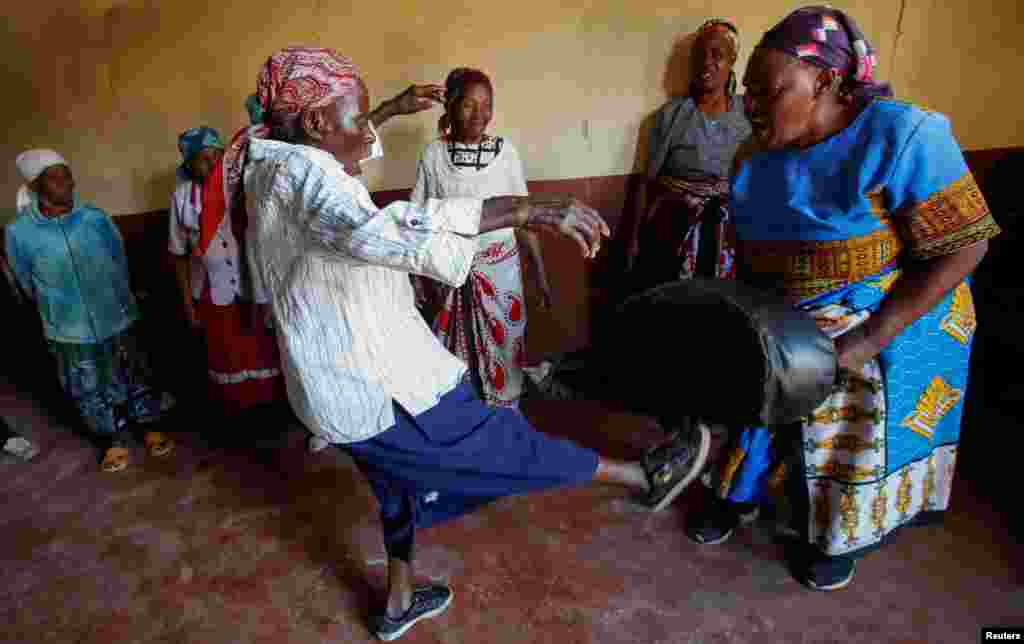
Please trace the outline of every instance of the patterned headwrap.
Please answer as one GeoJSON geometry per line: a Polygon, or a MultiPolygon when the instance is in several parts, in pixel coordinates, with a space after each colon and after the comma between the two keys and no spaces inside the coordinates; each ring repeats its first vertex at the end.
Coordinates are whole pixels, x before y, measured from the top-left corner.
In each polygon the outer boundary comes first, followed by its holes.
{"type": "MultiPolygon", "coordinates": [[[[327,105],[337,99],[357,92],[361,82],[357,68],[350,59],[329,48],[289,47],[276,52],[265,63],[258,76],[256,94],[249,96],[245,104],[252,125],[237,132],[228,146],[223,159],[223,175],[224,195],[227,214],[233,221],[244,220],[243,175],[249,144],[252,138],[265,138],[270,135],[272,127],[286,124],[298,117],[305,111],[327,105]]],[[[257,293],[255,301],[262,301],[257,293]]]]}
{"type": "Polygon", "coordinates": [[[828,6],[809,6],[794,11],[764,35],[758,47],[782,51],[803,61],[824,69],[832,69],[839,73],[843,80],[841,92],[855,102],[862,103],[879,96],[893,96],[890,84],[878,82],[874,77],[877,61],[874,50],[854,20],[843,12],[828,6]]]}
{"type": "Polygon", "coordinates": [[[203,126],[187,130],[178,136],[178,148],[184,162],[178,167],[178,174],[183,178],[190,178],[187,165],[199,152],[208,147],[223,150],[225,146],[218,132],[213,128],[203,126]]]}
{"type": "MultiPolygon", "coordinates": [[[[707,34],[713,32],[725,35],[733,50],[733,60],[737,59],[740,49],[740,42],[738,30],[731,21],[721,18],[713,18],[706,21],[701,25],[696,32],[698,39],[703,37],[707,34]]],[[[730,71],[730,75],[727,88],[727,91],[730,96],[735,94],[737,83],[736,76],[734,71],[730,71]]]]}
{"type": "Polygon", "coordinates": [[[245,103],[253,126],[241,130],[234,136],[225,154],[224,182],[226,199],[229,210],[235,202],[242,182],[242,174],[249,142],[252,137],[263,138],[268,137],[272,126],[285,124],[299,116],[302,112],[329,104],[336,99],[357,92],[360,84],[358,70],[351,60],[328,48],[291,47],[280,50],[269,58],[258,75],[256,94],[249,97],[245,103]]]}
{"type": "Polygon", "coordinates": [[[257,84],[257,94],[265,123],[269,125],[283,124],[295,118],[304,111],[326,105],[338,98],[355,93],[359,85],[358,71],[351,60],[338,54],[335,50],[326,48],[306,48],[295,47],[282,50],[271,57],[261,71],[257,84]]]}
{"type": "Polygon", "coordinates": [[[486,86],[491,94],[493,102],[493,86],[489,77],[483,72],[479,70],[465,67],[461,67],[452,70],[445,81],[445,111],[439,119],[438,124],[439,134],[444,135],[448,132],[452,124],[450,115],[452,111],[465,95],[467,87],[474,84],[482,84],[486,86]]]}

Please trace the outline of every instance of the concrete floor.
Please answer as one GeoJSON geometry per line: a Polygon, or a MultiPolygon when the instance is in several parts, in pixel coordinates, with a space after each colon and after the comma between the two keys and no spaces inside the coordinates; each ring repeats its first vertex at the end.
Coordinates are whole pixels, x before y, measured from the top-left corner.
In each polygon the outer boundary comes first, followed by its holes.
{"type": "MultiPolygon", "coordinates": [[[[292,644],[371,641],[364,616],[377,606],[383,586],[383,552],[372,495],[346,455],[334,450],[307,455],[301,429],[289,433],[281,449],[211,448],[202,438],[217,429],[189,426],[171,460],[151,460],[137,447],[131,469],[116,475],[99,473],[95,451],[12,385],[0,382],[0,410],[13,427],[39,442],[43,452],[33,463],[0,463],[0,572],[0,642],[123,643],[127,642],[292,644]]],[[[593,487],[502,501],[471,516],[420,534],[419,571],[424,577],[450,580],[457,598],[445,616],[418,625],[401,641],[452,644],[511,643],[573,643],[916,642],[963,644],[977,641],[981,624],[1024,624],[1024,571],[1020,544],[1011,542],[1003,517],[974,496],[970,482],[960,478],[946,526],[907,530],[890,546],[862,561],[852,586],[828,595],[807,590],[790,578],[768,525],[749,527],[721,547],[698,547],[683,536],[687,509],[699,505],[697,488],[662,514],[649,514],[614,489],[593,487]]],[[[573,437],[618,456],[632,454],[654,436],[645,418],[603,411],[593,403],[535,403],[528,412],[543,430],[573,437]]]]}

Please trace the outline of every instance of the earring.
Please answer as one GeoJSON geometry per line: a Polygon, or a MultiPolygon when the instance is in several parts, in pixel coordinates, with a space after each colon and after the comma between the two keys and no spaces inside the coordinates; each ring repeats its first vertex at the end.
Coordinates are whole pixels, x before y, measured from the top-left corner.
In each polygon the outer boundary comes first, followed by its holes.
{"type": "Polygon", "coordinates": [[[832,76],[825,82],[827,83],[818,86],[815,93],[816,96],[821,96],[822,94],[829,93],[837,94],[842,82],[841,76],[832,76]]]}

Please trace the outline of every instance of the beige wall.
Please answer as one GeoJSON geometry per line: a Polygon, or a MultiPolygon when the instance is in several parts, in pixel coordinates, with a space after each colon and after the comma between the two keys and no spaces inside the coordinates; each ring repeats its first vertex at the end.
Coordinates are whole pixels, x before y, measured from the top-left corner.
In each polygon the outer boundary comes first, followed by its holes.
{"type": "MultiPolygon", "coordinates": [[[[5,2],[0,79],[6,98],[0,109],[7,131],[0,146],[4,166],[0,194],[12,202],[18,181],[12,161],[27,146],[55,146],[71,159],[83,194],[116,215],[165,208],[177,159],[175,136],[182,130],[205,122],[229,136],[247,120],[242,101],[254,88],[258,67],[275,48],[295,44],[330,45],[353,57],[362,68],[375,100],[391,96],[413,81],[441,81],[453,65],[474,65],[489,71],[496,83],[496,118],[492,129],[509,137],[520,146],[530,180],[628,173],[634,166],[639,129],[645,118],[680,86],[678,41],[708,16],[733,17],[744,36],[740,72],[758,35],[797,4],[778,0],[695,2],[656,0],[516,0],[512,2],[450,0],[440,3],[404,0],[386,2],[221,0],[59,2],[55,0],[5,2]]],[[[1024,145],[1024,113],[1019,78],[1024,62],[1024,44],[1019,36],[1024,14],[1020,0],[906,0],[899,39],[900,1],[862,0],[835,4],[852,12],[880,50],[883,75],[891,79],[900,95],[950,115],[964,149],[1024,145]]],[[[411,186],[418,152],[434,135],[437,111],[388,123],[382,133],[388,156],[370,171],[372,189],[411,186]]]]}

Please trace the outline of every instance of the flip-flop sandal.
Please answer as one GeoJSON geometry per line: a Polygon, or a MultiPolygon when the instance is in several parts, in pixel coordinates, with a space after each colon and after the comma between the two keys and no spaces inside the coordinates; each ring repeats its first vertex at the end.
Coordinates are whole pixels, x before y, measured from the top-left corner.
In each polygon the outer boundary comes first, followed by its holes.
{"type": "Polygon", "coordinates": [[[130,454],[128,448],[118,446],[108,448],[105,452],[104,457],[101,463],[101,471],[111,473],[122,471],[128,467],[130,454]]]}
{"type": "Polygon", "coordinates": [[[174,448],[174,442],[160,432],[147,432],[144,437],[145,444],[151,456],[158,457],[166,456],[172,452],[174,448]]]}
{"type": "Polygon", "coordinates": [[[39,450],[33,443],[21,436],[11,436],[3,445],[3,451],[12,455],[24,461],[29,461],[38,454],[39,450]]]}

